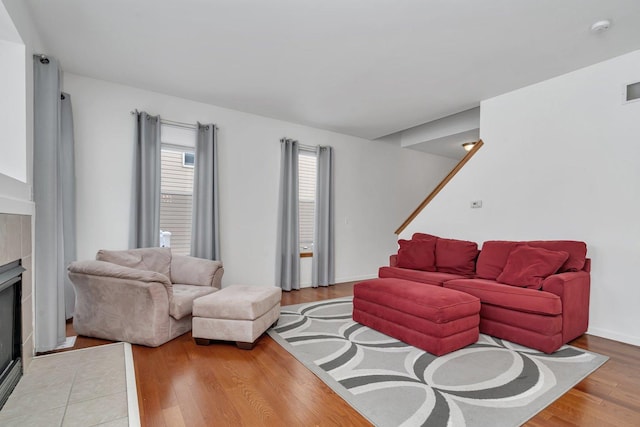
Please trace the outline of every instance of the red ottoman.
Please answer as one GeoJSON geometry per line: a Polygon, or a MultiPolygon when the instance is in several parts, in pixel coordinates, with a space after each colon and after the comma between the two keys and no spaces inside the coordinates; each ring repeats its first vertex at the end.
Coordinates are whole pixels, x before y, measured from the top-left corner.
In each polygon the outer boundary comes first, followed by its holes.
{"type": "Polygon", "coordinates": [[[353,320],[416,347],[438,356],[454,351],[476,342],[479,336],[479,322],[480,300],[476,297],[463,292],[422,283],[392,278],[380,278],[362,282],[354,285],[353,312],[353,320]]]}

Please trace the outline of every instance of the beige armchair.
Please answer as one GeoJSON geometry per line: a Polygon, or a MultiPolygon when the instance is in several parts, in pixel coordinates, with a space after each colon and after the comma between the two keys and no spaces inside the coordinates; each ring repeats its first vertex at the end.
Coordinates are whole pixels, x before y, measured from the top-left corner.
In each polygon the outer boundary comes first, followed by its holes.
{"type": "Polygon", "coordinates": [[[215,292],[221,288],[221,280],[224,270],[220,261],[213,261],[186,256],[172,255],[170,248],[145,248],[122,251],[99,250],[95,260],[73,262],[68,268],[70,278],[76,291],[76,303],[73,324],[77,334],[116,341],[122,341],[154,347],[158,346],[190,330],[192,325],[191,318],[193,302],[196,298],[215,292]]]}

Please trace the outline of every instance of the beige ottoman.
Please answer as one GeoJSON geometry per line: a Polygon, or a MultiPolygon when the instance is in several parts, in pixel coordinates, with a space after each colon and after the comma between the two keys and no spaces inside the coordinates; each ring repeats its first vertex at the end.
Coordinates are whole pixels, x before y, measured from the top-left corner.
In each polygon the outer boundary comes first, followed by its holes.
{"type": "Polygon", "coordinates": [[[251,349],[257,339],[270,327],[276,324],[280,314],[281,289],[274,287],[263,287],[240,285],[234,285],[211,294],[196,299],[193,304],[192,335],[198,345],[208,345],[212,340],[235,341],[238,347],[245,349],[251,349]]]}

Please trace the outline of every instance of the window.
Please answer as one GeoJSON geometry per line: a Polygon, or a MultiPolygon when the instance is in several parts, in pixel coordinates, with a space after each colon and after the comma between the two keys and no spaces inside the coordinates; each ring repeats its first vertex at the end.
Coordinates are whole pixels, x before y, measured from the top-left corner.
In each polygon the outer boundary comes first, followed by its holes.
{"type": "Polygon", "coordinates": [[[182,155],[182,163],[184,167],[189,167],[193,168],[195,165],[195,154],[192,152],[183,152],[182,155]]]}
{"type": "Polygon", "coordinates": [[[164,233],[164,242],[168,241],[173,253],[183,255],[190,255],[191,246],[192,208],[195,157],[194,150],[196,138],[196,130],[181,128],[163,124],[161,131],[162,138],[161,165],[160,233],[164,233]],[[171,233],[168,237],[167,232],[171,233]]]}
{"type": "Polygon", "coordinates": [[[314,227],[316,184],[317,159],[314,151],[304,151],[301,149],[298,156],[299,192],[299,227],[300,253],[310,255],[313,251],[314,227]]]}

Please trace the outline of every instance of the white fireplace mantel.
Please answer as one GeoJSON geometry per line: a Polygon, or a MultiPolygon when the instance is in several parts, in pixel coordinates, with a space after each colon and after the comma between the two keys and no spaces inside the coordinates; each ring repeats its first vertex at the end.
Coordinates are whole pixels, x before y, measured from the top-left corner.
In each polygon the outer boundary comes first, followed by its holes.
{"type": "Polygon", "coordinates": [[[35,210],[35,205],[31,198],[31,185],[25,183],[14,179],[4,174],[0,173],[0,213],[27,215],[33,215],[35,210]]]}

